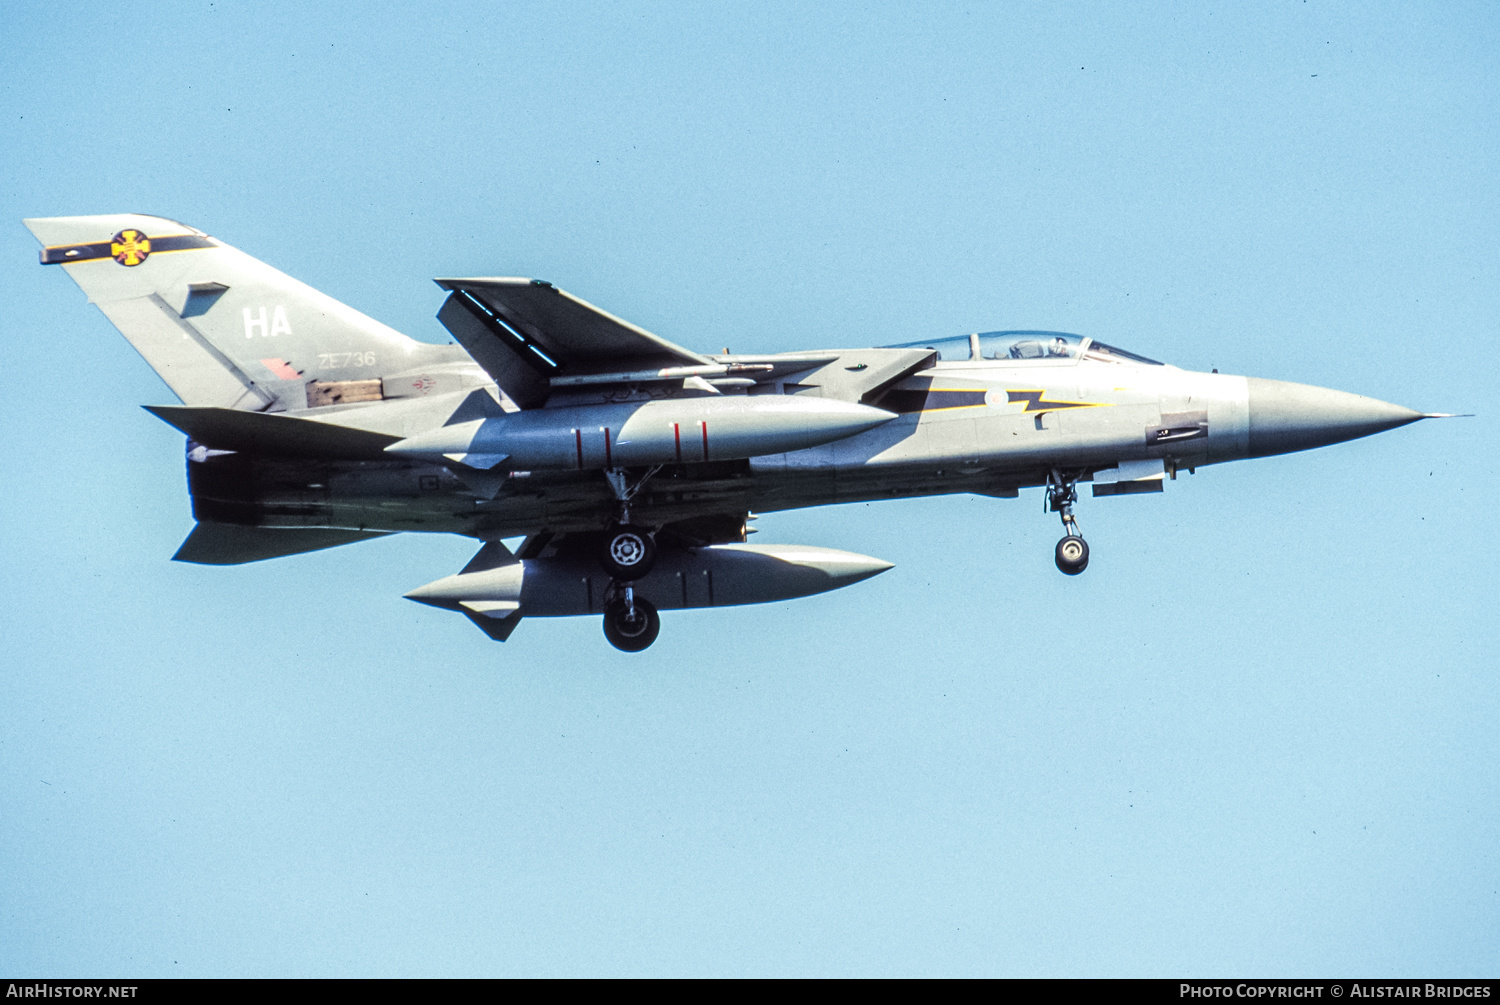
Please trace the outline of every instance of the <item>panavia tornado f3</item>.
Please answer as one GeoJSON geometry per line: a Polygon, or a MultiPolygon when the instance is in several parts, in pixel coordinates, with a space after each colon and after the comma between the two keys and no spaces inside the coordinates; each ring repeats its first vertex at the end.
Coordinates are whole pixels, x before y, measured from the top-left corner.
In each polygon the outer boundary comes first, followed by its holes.
{"type": "Polygon", "coordinates": [[[745,544],[755,514],[825,504],[964,492],[1006,498],[1037,485],[1065,528],[1054,562],[1068,576],[1084,572],[1090,555],[1074,514],[1079,482],[1090,482],[1094,497],[1157,492],[1182,469],[1324,446],[1435,417],[1359,395],[1275,380],[1185,371],[1088,337],[1058,332],[1002,331],[882,347],[763,354],[697,353],[629,324],[542,280],[522,278],[437,279],[447,296],[437,316],[457,345],[419,343],[191,227],[149,215],[107,215],[26,220],[43,247],[40,261],[61,266],[152,366],[182,403],[146,408],[187,435],[187,478],[197,524],[174,557],[184,562],[234,564],[310,551],[402,531],[461,533],[484,543],[462,571],[409,592],[410,599],[463,614],[495,640],[506,640],[524,617],[601,615],[607,640],[623,651],[645,650],[659,634],[659,611],[779,601],[848,586],[892,567],[879,559],[821,547],[745,544]],[[514,554],[501,541],[525,538],[514,554]]]}

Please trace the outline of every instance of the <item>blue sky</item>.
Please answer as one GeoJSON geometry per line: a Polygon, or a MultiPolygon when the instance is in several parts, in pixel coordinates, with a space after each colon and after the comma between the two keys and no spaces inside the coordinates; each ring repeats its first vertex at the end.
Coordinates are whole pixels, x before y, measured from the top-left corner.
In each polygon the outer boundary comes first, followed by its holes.
{"type": "Polygon", "coordinates": [[[16,975],[1493,975],[1500,964],[1500,820],[1495,545],[1497,200],[1500,22],[1493,6],[1313,3],[1203,5],[241,5],[5,5],[7,57],[0,65],[0,251],[7,369],[0,510],[9,571],[0,584],[0,972],[16,975]],[[240,568],[198,568],[167,560],[190,527],[180,436],[139,408],[172,396],[60,270],[39,268],[22,216],[154,212],[195,225],[415,337],[441,342],[435,275],[538,275],[689,348],[746,351],[869,345],[1021,326],[1076,331],[1182,366],[1316,383],[1428,410],[1478,413],[1299,455],[1201,469],[1158,496],[1083,501],[1092,566],[1074,580],[1051,565],[1058,526],[1034,490],[1015,500],[954,497],[764,515],[757,540],[843,547],[897,563],[875,581],[791,604],[667,615],[657,646],[637,657],[609,649],[594,619],[527,621],[505,645],[399,595],[462,566],[469,541],[408,536],[240,568]]]}

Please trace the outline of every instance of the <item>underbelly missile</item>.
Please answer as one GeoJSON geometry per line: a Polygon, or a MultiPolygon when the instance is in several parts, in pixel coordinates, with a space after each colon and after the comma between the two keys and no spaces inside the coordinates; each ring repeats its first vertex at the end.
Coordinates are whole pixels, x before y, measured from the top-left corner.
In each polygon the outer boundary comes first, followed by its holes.
{"type": "Polygon", "coordinates": [[[506,461],[513,469],[590,469],[739,459],[795,451],[828,443],[872,429],[896,417],[892,412],[851,402],[807,396],[735,395],[533,409],[449,425],[402,440],[385,448],[392,454],[455,462],[486,470],[506,461]]]}

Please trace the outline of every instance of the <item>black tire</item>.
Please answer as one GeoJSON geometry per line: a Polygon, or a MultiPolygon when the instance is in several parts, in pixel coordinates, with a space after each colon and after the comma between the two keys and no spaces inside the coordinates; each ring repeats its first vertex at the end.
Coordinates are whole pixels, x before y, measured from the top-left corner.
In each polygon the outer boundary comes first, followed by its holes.
{"type": "Polygon", "coordinates": [[[1082,537],[1070,535],[1061,539],[1057,544],[1055,551],[1055,561],[1058,569],[1066,575],[1078,575],[1087,568],[1089,560],[1089,551],[1087,543],[1082,537]]]}
{"type": "Polygon", "coordinates": [[[642,528],[628,525],[617,525],[606,533],[600,555],[601,565],[610,576],[621,583],[641,579],[649,573],[655,562],[657,551],[654,540],[649,532],[642,528]]]}
{"type": "Polygon", "coordinates": [[[629,610],[623,601],[617,602],[606,609],[603,619],[603,631],[611,645],[624,652],[641,652],[653,644],[660,632],[660,617],[654,605],[644,599],[636,598],[634,602],[635,618],[631,619],[628,614],[629,610]]]}

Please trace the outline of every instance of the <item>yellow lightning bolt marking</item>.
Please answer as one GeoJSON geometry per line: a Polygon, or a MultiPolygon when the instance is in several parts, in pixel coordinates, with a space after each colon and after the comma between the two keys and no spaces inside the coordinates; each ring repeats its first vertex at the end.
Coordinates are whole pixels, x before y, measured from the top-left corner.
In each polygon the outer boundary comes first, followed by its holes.
{"type": "Polygon", "coordinates": [[[1011,389],[1006,392],[1009,403],[1026,402],[1026,406],[1023,411],[1028,413],[1041,411],[1091,407],[1104,407],[1105,403],[1046,400],[1043,396],[1047,392],[1043,389],[1029,389],[1023,390],[1011,389]]]}

